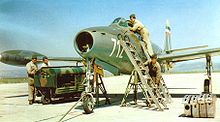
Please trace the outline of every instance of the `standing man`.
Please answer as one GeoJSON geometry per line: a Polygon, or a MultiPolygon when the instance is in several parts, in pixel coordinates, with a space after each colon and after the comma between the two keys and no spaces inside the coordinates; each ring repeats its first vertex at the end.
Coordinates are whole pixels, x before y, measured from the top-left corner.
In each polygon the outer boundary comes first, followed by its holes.
{"type": "Polygon", "coordinates": [[[160,65],[157,61],[157,55],[155,54],[151,56],[151,60],[146,62],[145,61],[145,66],[148,66],[149,70],[149,74],[156,85],[159,86],[160,85],[161,73],[161,69],[160,65]]]}
{"type": "Polygon", "coordinates": [[[45,55],[42,60],[43,60],[43,64],[42,62],[41,68],[44,67],[49,67],[50,65],[50,64],[47,57],[45,55]]]}
{"type": "Polygon", "coordinates": [[[32,60],[28,63],[27,62],[26,66],[28,77],[28,97],[29,105],[32,105],[35,101],[35,93],[34,80],[34,76],[38,69],[38,67],[36,63],[37,63],[37,58],[36,56],[32,56],[32,60]]]}
{"type": "Polygon", "coordinates": [[[140,34],[142,38],[142,39],[145,43],[149,54],[151,56],[153,55],[153,51],[149,38],[149,33],[147,29],[148,28],[145,28],[143,24],[138,20],[136,18],[135,14],[131,14],[130,17],[130,21],[129,25],[130,23],[132,27],[131,26],[130,31],[136,32],[140,34]]]}

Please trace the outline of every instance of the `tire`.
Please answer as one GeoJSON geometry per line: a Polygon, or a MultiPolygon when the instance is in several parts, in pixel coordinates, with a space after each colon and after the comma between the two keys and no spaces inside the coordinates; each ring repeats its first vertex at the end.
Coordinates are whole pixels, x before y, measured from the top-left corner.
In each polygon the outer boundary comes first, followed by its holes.
{"type": "Polygon", "coordinates": [[[86,114],[89,114],[93,112],[94,106],[94,100],[92,96],[90,95],[86,95],[83,99],[83,108],[86,114]]]}

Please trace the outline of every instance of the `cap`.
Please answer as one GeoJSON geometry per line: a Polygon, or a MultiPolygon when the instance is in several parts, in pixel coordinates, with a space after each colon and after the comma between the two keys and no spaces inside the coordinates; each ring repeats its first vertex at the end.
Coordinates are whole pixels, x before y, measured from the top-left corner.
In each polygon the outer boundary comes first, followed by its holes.
{"type": "Polygon", "coordinates": [[[32,55],[32,59],[37,59],[37,56],[36,55],[32,55]]]}
{"type": "Polygon", "coordinates": [[[42,59],[43,60],[48,59],[45,55],[42,59]]]}
{"type": "Polygon", "coordinates": [[[136,18],[135,15],[136,14],[132,14],[131,13],[130,18],[134,18],[132,17],[136,18]]]}
{"type": "Polygon", "coordinates": [[[154,55],[150,56],[151,59],[157,59],[157,55],[156,54],[152,54],[154,55]]]}

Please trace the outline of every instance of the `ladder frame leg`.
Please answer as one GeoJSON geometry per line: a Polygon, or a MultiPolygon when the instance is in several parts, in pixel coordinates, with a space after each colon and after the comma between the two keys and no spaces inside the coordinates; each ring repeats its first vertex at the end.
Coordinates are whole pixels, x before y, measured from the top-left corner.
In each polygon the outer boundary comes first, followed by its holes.
{"type": "Polygon", "coordinates": [[[130,92],[132,88],[131,82],[132,82],[133,75],[134,71],[132,71],[130,78],[125,91],[124,96],[122,100],[120,106],[122,106],[120,107],[125,106],[126,102],[126,97],[127,99],[128,95],[130,92]]]}

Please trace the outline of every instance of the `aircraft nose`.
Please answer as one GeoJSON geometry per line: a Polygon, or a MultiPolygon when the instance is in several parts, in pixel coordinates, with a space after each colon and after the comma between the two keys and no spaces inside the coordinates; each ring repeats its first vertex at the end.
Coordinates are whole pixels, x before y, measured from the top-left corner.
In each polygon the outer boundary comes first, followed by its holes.
{"type": "Polygon", "coordinates": [[[81,53],[85,53],[89,51],[87,50],[90,50],[93,46],[94,40],[92,34],[88,31],[89,32],[85,31],[84,31],[82,32],[81,32],[76,36],[75,43],[77,47],[80,52],[81,53]]]}

